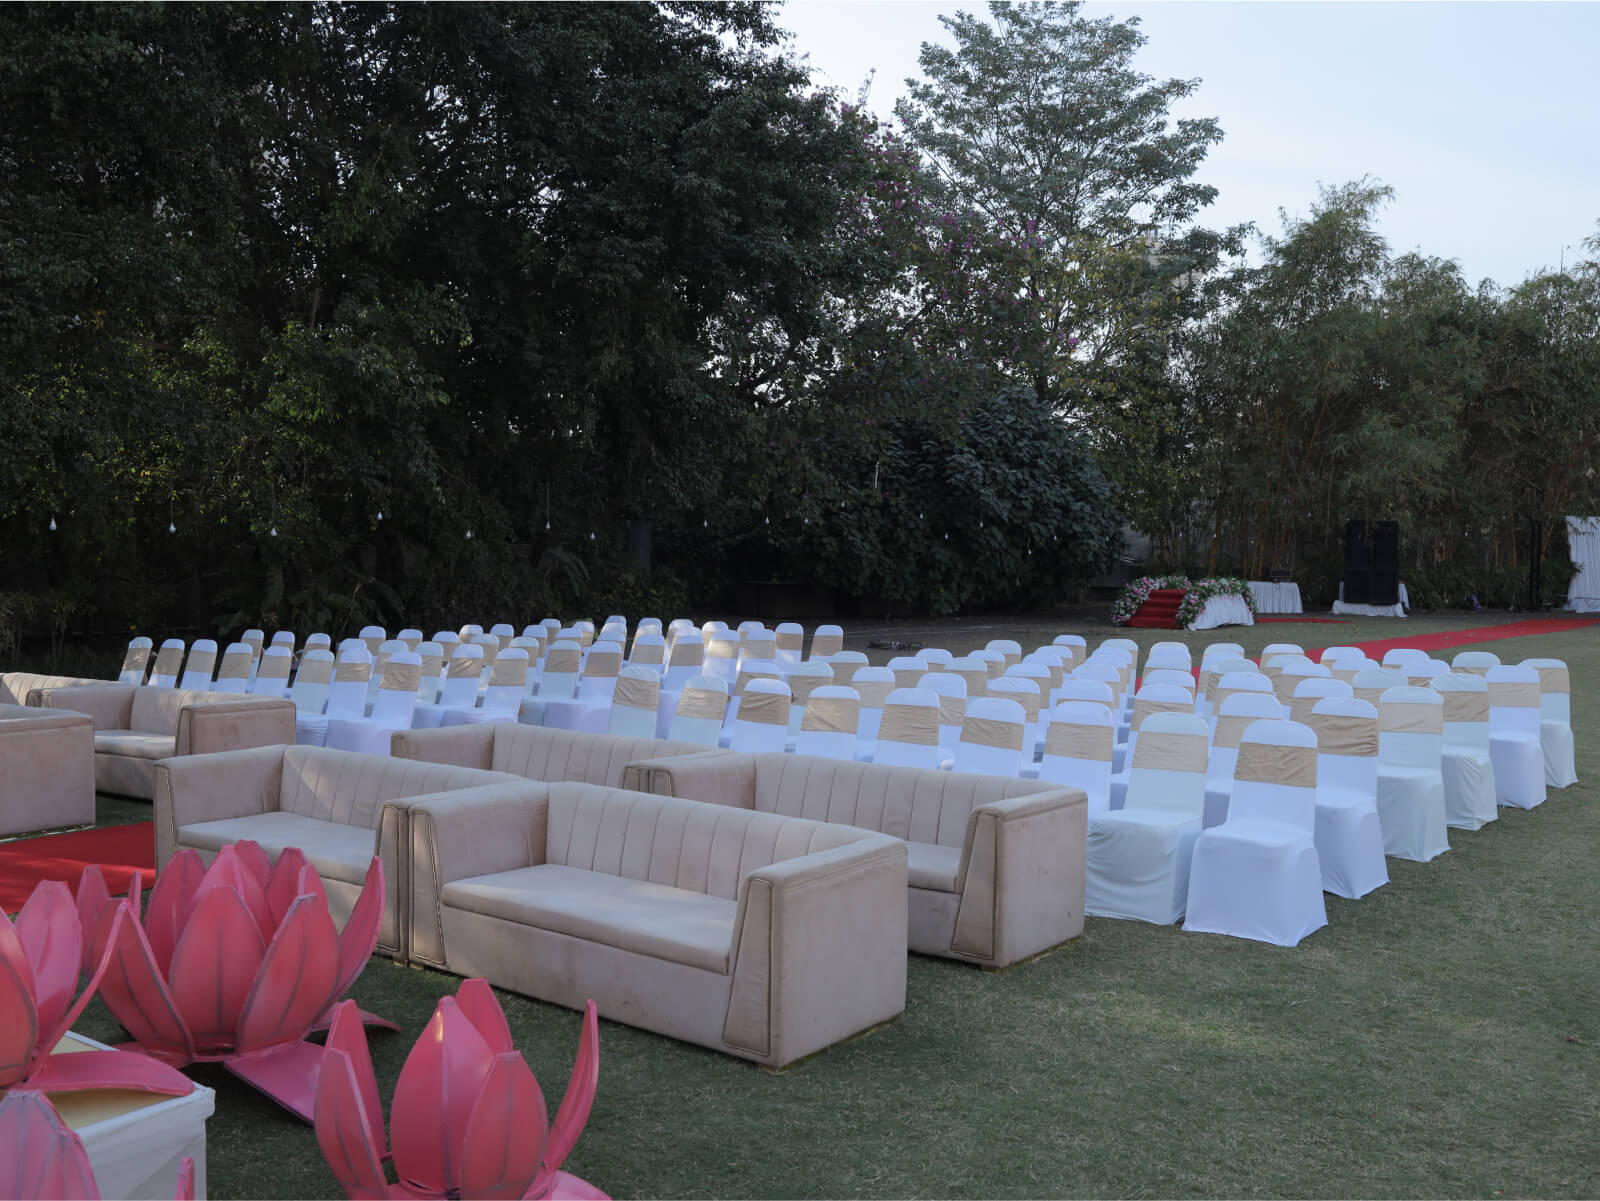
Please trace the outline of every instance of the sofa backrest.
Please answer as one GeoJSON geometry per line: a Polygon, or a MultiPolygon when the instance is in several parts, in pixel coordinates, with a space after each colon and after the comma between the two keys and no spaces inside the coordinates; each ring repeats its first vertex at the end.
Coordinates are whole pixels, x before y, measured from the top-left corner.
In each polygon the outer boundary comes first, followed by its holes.
{"type": "Polygon", "coordinates": [[[915,842],[961,848],[971,812],[977,806],[1010,797],[1052,790],[1060,786],[1044,781],[852,762],[774,752],[752,756],[755,767],[755,811],[861,827],[915,842]]]}
{"type": "Polygon", "coordinates": [[[27,705],[29,694],[37,690],[88,685],[115,685],[118,681],[57,676],[23,672],[7,672],[0,675],[0,704],[27,705]]]}
{"type": "Polygon", "coordinates": [[[734,900],[742,880],[747,874],[771,864],[871,837],[869,832],[688,800],[575,783],[549,785],[545,862],[660,884],[734,900]]]}
{"type": "Polygon", "coordinates": [[[506,777],[480,770],[307,746],[285,747],[279,799],[280,811],[373,830],[378,824],[384,804],[397,799],[500,782],[506,777]]]}
{"type": "Polygon", "coordinates": [[[624,768],[633,761],[702,752],[706,748],[694,744],[555,729],[508,722],[495,724],[490,769],[541,781],[583,783],[614,788],[621,786],[624,768]]]}

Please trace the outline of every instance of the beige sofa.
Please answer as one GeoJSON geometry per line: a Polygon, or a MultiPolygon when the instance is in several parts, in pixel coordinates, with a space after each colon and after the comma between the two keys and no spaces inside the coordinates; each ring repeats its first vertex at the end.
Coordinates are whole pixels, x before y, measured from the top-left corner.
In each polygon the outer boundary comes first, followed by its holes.
{"type": "Polygon", "coordinates": [[[70,826],[91,824],[95,821],[94,724],[90,716],[65,710],[51,711],[11,704],[0,704],[0,837],[70,826]]]}
{"type": "Polygon", "coordinates": [[[118,681],[49,675],[25,672],[0,672],[0,704],[23,705],[38,705],[38,694],[42,689],[75,686],[118,686],[118,681]]]}
{"type": "Polygon", "coordinates": [[[862,827],[906,840],[909,859],[908,944],[911,950],[1003,968],[1082,934],[1085,890],[1086,798],[1084,792],[1039,781],[868,764],[777,753],[752,755],[710,750],[699,756],[674,757],[635,766],[649,791],[750,810],[862,827]]]}
{"type": "MultiPolygon", "coordinates": [[[[506,772],[535,780],[577,782],[614,787],[635,787],[627,768],[634,762],[707,752],[703,745],[539,727],[509,721],[421,730],[403,730],[392,735],[391,754],[396,757],[506,772]]],[[[636,776],[641,792],[644,777],[636,776]]]]}
{"type": "Polygon", "coordinates": [[[411,959],[577,1009],[592,997],[603,1017],[778,1067],[901,1014],[905,1004],[906,844],[868,831],[578,783],[539,784],[537,800],[463,792],[412,803],[411,959]]]}
{"type": "Polygon", "coordinates": [[[153,799],[156,761],[164,758],[295,742],[295,708],[292,701],[280,698],[109,683],[40,688],[34,693],[42,707],[71,709],[89,714],[95,721],[95,778],[97,791],[147,799],[153,799]]]}
{"type": "Polygon", "coordinates": [[[246,838],[258,842],[273,860],[287,847],[298,847],[322,878],[334,917],[342,926],[359,895],[373,854],[385,863],[386,901],[377,950],[404,959],[407,924],[401,907],[407,885],[400,844],[407,802],[451,790],[467,790],[476,795],[530,799],[539,796],[537,786],[519,777],[292,744],[171,758],[157,762],[154,803],[158,868],[181,847],[195,847],[208,862],[223,846],[246,838]]]}

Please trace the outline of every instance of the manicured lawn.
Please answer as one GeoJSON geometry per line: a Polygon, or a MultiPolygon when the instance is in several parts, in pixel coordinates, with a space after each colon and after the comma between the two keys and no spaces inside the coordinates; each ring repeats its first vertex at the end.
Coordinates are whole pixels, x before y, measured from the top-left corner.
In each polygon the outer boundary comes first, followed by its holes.
{"type": "MultiPolygon", "coordinates": [[[[1560,634],[1481,644],[1509,661],[1546,654],[1569,661],[1580,780],[1531,812],[1509,810],[1479,833],[1450,832],[1452,851],[1428,865],[1389,860],[1392,883],[1360,903],[1327,898],[1330,925],[1293,950],[1127,922],[1090,919],[1082,940],[1002,975],[912,955],[907,1013],[899,1023],[774,1076],[735,1059],[602,1022],[599,1099],[569,1167],[616,1196],[1467,1196],[1600,1194],[1600,957],[1595,956],[1596,852],[1600,840],[1600,626],[1560,634]]],[[[209,1131],[209,1184],[212,1197],[325,1197],[337,1194],[310,1131],[221,1071],[200,1068],[193,1075],[219,1092],[209,1131]]],[[[400,1022],[406,1033],[371,1038],[385,1097],[437,997],[454,990],[454,978],[374,960],[354,990],[360,1003],[400,1022]]],[[[503,993],[512,1028],[554,1108],[571,1069],[579,1015],[503,993]]],[[[1186,642],[1241,641],[1250,654],[1272,640],[1322,645],[1487,623],[1460,617],[1209,631],[1186,642]]],[[[1106,624],[969,622],[862,629],[851,647],[871,636],[909,637],[959,650],[1005,635],[1031,645],[1067,628],[1104,638],[1106,624]]],[[[96,1002],[78,1028],[103,1039],[117,1030],[96,1002]]],[[[149,810],[103,798],[101,821],[137,819],[149,810]]]]}

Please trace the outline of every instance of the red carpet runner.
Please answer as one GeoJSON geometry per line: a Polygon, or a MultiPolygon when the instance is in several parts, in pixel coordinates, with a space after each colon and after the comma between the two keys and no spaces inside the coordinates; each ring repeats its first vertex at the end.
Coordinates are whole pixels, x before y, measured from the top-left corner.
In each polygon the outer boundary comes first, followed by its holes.
{"type": "MultiPolygon", "coordinates": [[[[1347,644],[1359,648],[1370,658],[1381,660],[1386,651],[1402,647],[1419,649],[1430,652],[1462,647],[1477,643],[1545,634],[1571,632],[1583,627],[1600,624],[1600,618],[1547,618],[1534,619],[1427,634],[1404,635],[1394,638],[1347,644]]],[[[1318,659],[1322,648],[1307,650],[1308,657],[1318,659]]]]}
{"type": "Polygon", "coordinates": [[[1158,589],[1151,592],[1145,601],[1127,623],[1128,628],[1177,629],[1176,617],[1179,606],[1186,593],[1184,589],[1158,589]]]}
{"type": "Polygon", "coordinates": [[[143,875],[143,887],[147,892],[155,880],[154,827],[152,822],[106,827],[0,843],[0,909],[11,915],[19,911],[40,880],[57,880],[67,883],[74,893],[83,868],[90,863],[99,863],[112,896],[125,894],[135,871],[143,875]]]}

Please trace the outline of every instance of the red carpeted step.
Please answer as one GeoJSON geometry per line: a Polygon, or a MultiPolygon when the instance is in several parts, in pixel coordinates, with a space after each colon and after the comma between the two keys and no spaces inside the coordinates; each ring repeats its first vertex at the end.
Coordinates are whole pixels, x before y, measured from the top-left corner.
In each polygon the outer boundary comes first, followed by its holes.
{"type": "Polygon", "coordinates": [[[1176,614],[1187,591],[1178,589],[1159,589],[1152,591],[1127,624],[1131,628],[1177,629],[1176,614]]]}

